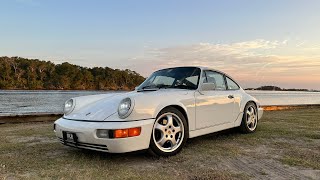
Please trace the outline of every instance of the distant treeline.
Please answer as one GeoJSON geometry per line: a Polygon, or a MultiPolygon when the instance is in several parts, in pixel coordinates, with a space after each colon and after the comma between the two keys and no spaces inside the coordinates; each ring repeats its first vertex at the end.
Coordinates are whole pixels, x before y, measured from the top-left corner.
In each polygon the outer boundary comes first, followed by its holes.
{"type": "Polygon", "coordinates": [[[246,88],[246,90],[261,90],[276,91],[306,91],[319,92],[316,90],[300,89],[295,89],[293,88],[289,89],[281,88],[276,86],[272,86],[268,85],[270,86],[263,86],[256,88],[246,88]]]}
{"type": "Polygon", "coordinates": [[[0,89],[10,89],[33,90],[131,90],[146,79],[136,72],[128,69],[124,70],[114,69],[107,67],[103,68],[99,67],[90,68],[74,65],[66,62],[61,64],[55,64],[49,61],[41,61],[37,59],[29,59],[18,57],[0,57],[0,89]]]}

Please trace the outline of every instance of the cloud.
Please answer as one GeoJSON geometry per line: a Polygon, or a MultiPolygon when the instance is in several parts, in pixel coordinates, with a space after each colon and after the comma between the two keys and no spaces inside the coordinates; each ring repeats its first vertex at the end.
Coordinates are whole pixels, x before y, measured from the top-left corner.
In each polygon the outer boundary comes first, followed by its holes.
{"type": "Polygon", "coordinates": [[[225,44],[201,43],[181,46],[147,49],[144,56],[134,57],[129,62],[131,67],[146,76],[155,70],[167,67],[192,65],[195,66],[206,66],[221,70],[229,74],[239,80],[241,84],[246,87],[255,87],[261,85],[272,84],[281,86],[292,87],[296,86],[309,88],[320,89],[320,52],[315,52],[308,55],[307,50],[318,48],[320,46],[314,46],[308,47],[300,43],[297,47],[295,43],[289,44],[288,40],[278,41],[270,41],[262,39],[225,44]],[[304,82],[291,82],[295,79],[305,79],[304,82]],[[282,53],[287,51],[287,55],[282,53]],[[314,81],[318,82],[316,86],[314,81]]]}
{"type": "Polygon", "coordinates": [[[248,57],[256,55],[252,50],[263,49],[261,50],[273,49],[277,47],[281,44],[277,41],[267,41],[262,39],[258,39],[258,40],[242,42],[238,43],[228,44],[220,44],[202,43],[186,46],[172,47],[168,48],[156,49],[153,53],[160,57],[170,56],[169,57],[179,56],[183,55],[184,56],[188,55],[188,57],[204,57],[228,56],[232,56],[237,58],[248,57]]]}

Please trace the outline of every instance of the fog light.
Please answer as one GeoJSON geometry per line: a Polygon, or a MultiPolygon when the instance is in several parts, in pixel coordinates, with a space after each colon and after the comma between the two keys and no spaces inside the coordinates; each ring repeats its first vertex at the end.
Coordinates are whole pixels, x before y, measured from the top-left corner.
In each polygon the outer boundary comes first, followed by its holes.
{"type": "Polygon", "coordinates": [[[108,132],[110,132],[108,130],[104,129],[98,129],[96,133],[97,137],[100,138],[108,138],[109,136],[108,132]]]}

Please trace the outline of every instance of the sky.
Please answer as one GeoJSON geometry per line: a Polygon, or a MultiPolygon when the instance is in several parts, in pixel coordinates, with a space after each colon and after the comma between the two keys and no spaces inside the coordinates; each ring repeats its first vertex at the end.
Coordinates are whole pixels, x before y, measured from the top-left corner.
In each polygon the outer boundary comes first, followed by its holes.
{"type": "Polygon", "coordinates": [[[58,64],[64,62],[90,67],[106,67],[134,70],[146,77],[155,70],[168,67],[191,65],[196,66],[206,66],[223,71],[230,75],[240,83],[242,87],[258,87],[262,85],[274,85],[286,88],[295,88],[320,89],[320,0],[264,0],[225,0],[221,1],[205,0],[98,0],[0,0],[0,56],[17,56],[51,61],[58,64]]]}

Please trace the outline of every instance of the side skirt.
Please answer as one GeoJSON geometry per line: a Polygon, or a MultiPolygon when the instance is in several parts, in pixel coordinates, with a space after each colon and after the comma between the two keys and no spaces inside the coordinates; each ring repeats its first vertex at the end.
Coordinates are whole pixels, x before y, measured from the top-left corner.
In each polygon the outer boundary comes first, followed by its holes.
{"type": "Polygon", "coordinates": [[[192,131],[189,132],[189,138],[193,138],[199,136],[212,133],[227,129],[232,128],[234,127],[234,123],[233,122],[231,123],[227,123],[215,126],[205,128],[192,131]]]}

